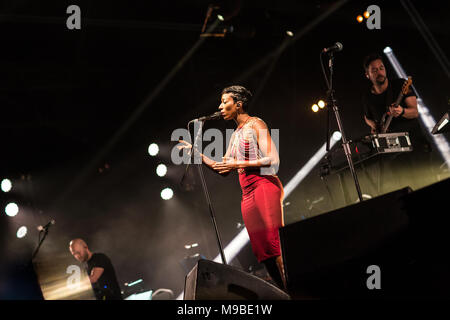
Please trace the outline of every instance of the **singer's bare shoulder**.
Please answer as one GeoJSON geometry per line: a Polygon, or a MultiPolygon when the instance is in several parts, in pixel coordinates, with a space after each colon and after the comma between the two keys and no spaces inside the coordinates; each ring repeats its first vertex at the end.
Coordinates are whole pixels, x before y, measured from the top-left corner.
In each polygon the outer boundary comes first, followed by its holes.
{"type": "Polygon", "coordinates": [[[249,122],[250,126],[255,129],[268,129],[267,125],[266,124],[261,118],[257,117],[252,117],[252,118],[249,122]]]}

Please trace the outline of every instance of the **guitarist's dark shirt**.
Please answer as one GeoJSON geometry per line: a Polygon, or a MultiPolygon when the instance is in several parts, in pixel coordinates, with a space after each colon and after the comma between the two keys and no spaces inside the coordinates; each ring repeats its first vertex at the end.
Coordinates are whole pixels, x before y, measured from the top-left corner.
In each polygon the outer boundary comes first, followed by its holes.
{"type": "Polygon", "coordinates": [[[97,282],[92,284],[95,295],[98,300],[122,300],[121,291],[116,278],[115,271],[109,258],[105,254],[101,253],[94,253],[91,258],[87,262],[87,271],[89,276],[93,268],[97,267],[105,269],[97,282]]]}
{"type": "MultiPolygon", "coordinates": [[[[369,86],[363,96],[364,115],[370,120],[372,120],[379,124],[384,114],[389,110],[389,106],[394,103],[401,91],[405,79],[398,78],[398,79],[389,80],[387,89],[382,94],[375,94],[371,92],[371,86],[369,86]]],[[[394,117],[391,122],[387,132],[408,132],[414,149],[418,150],[429,151],[430,146],[421,129],[418,118],[412,119],[407,119],[403,117],[394,117]]],[[[407,94],[406,93],[400,103],[401,107],[406,107],[405,100],[407,97],[416,96],[411,88],[410,88],[407,94]]]]}

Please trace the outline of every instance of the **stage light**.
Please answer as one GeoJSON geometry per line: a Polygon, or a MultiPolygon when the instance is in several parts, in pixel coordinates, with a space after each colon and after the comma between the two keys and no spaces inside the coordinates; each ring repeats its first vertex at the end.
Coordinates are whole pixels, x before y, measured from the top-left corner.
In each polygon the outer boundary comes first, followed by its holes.
{"type": "Polygon", "coordinates": [[[173,190],[169,188],[166,188],[161,191],[161,198],[164,200],[168,200],[172,198],[173,196],[173,190]]]}
{"type": "Polygon", "coordinates": [[[24,226],[23,226],[19,228],[16,235],[17,235],[17,238],[21,238],[25,237],[25,236],[27,233],[27,228],[24,226]]]}
{"type": "Polygon", "coordinates": [[[293,37],[294,35],[294,33],[293,32],[288,30],[287,32],[286,30],[286,34],[290,37],[293,37]]]}
{"type": "Polygon", "coordinates": [[[224,21],[224,17],[221,15],[217,15],[218,20],[223,21],[224,21]]]}
{"type": "Polygon", "coordinates": [[[323,109],[325,106],[325,102],[323,100],[319,100],[317,104],[318,104],[319,108],[323,109]]]}
{"type": "Polygon", "coordinates": [[[142,282],[144,281],[141,279],[138,280],[131,283],[128,283],[127,286],[130,287],[142,282]]]}
{"type": "Polygon", "coordinates": [[[315,103],[312,107],[312,111],[314,112],[318,112],[319,110],[319,106],[316,104],[315,103]]]}
{"type": "Polygon", "coordinates": [[[359,23],[363,22],[364,19],[363,16],[359,15],[357,17],[358,24],[359,23]]]}
{"type": "Polygon", "coordinates": [[[449,123],[449,120],[447,119],[443,119],[443,120],[437,129],[438,131],[440,130],[444,127],[449,123]]]}
{"type": "Polygon", "coordinates": [[[194,244],[190,244],[183,246],[187,249],[189,249],[194,248],[199,246],[199,244],[197,243],[192,243],[194,244]]]}
{"type": "Polygon", "coordinates": [[[332,137],[335,141],[339,141],[342,137],[342,135],[340,131],[336,131],[332,134],[332,137]]]}
{"type": "Polygon", "coordinates": [[[153,143],[149,145],[148,152],[150,156],[156,156],[158,153],[159,152],[159,148],[157,144],[155,143],[153,143]]]}
{"type": "Polygon", "coordinates": [[[448,132],[450,131],[450,127],[448,124],[450,121],[450,109],[448,110],[434,126],[432,131],[430,132],[433,134],[437,134],[441,133],[448,132]]]}
{"type": "Polygon", "coordinates": [[[1,183],[1,190],[4,192],[9,192],[11,190],[12,186],[12,184],[10,180],[8,179],[3,179],[1,183]]]}
{"type": "Polygon", "coordinates": [[[167,171],[167,167],[163,164],[159,164],[156,169],[156,172],[158,176],[162,177],[166,175],[167,171]]]}
{"type": "Polygon", "coordinates": [[[16,216],[19,211],[19,206],[18,208],[17,204],[12,202],[12,203],[7,204],[5,208],[5,212],[8,216],[12,217],[16,216]]]}
{"type": "Polygon", "coordinates": [[[370,13],[367,11],[365,11],[364,14],[363,14],[366,19],[368,19],[370,17],[370,13]]]}

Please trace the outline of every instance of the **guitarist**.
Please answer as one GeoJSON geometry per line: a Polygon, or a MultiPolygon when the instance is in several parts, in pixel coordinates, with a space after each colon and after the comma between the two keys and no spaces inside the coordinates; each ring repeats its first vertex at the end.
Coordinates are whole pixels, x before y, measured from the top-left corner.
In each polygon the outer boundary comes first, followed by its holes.
{"type": "Polygon", "coordinates": [[[410,88],[397,105],[393,104],[402,90],[405,79],[394,79],[390,81],[387,76],[381,55],[371,54],[364,59],[365,76],[370,81],[370,85],[363,95],[364,119],[366,123],[371,129],[372,134],[381,133],[383,116],[387,111],[393,116],[387,132],[408,132],[413,149],[412,152],[385,154],[378,161],[379,168],[378,172],[380,180],[382,180],[380,192],[384,193],[408,186],[414,190],[435,182],[431,168],[432,153],[430,144],[422,131],[418,118],[418,112],[416,95],[410,88]]]}
{"type": "Polygon", "coordinates": [[[405,79],[393,79],[391,82],[387,77],[385,67],[381,56],[377,54],[371,54],[364,59],[365,76],[370,81],[370,85],[363,96],[364,118],[365,122],[371,129],[371,134],[381,133],[381,120],[386,112],[393,115],[388,132],[409,132],[410,138],[414,151],[430,151],[430,146],[421,129],[418,117],[419,116],[416,96],[410,87],[397,107],[394,102],[401,91],[405,79]]]}

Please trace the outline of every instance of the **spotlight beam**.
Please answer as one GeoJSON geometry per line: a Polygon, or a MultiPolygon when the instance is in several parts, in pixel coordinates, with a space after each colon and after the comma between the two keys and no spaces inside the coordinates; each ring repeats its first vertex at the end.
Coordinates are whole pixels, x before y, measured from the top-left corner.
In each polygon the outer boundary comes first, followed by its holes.
{"type": "MultiPolygon", "coordinates": [[[[291,193],[303,180],[312,170],[320,161],[326,154],[326,144],[324,144],[313,156],[297,173],[286,185],[284,188],[284,199],[286,199],[291,193]]],[[[331,138],[330,145],[330,150],[337,141],[331,138]]]]}

